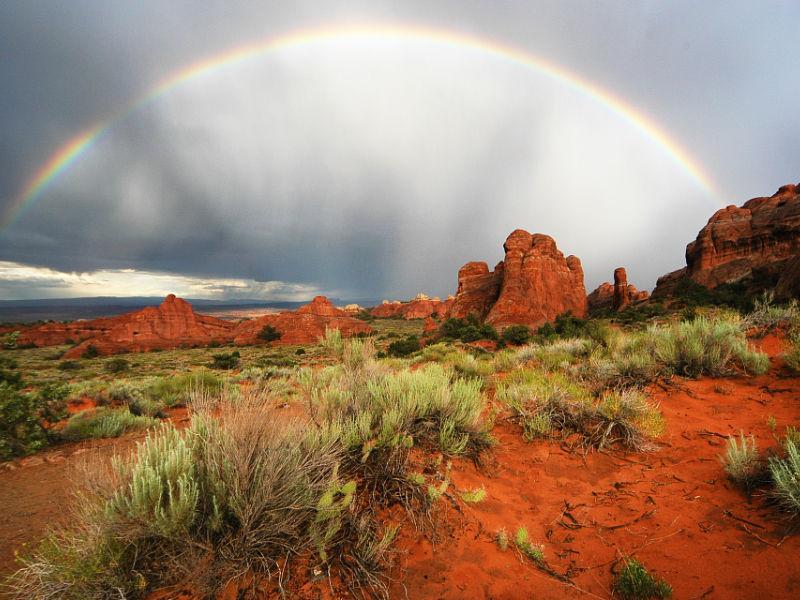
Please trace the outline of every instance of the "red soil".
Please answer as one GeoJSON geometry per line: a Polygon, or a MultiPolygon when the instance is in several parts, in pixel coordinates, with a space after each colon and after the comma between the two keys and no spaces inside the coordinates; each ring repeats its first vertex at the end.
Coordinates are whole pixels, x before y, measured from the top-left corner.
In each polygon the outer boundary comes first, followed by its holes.
{"type": "MultiPolygon", "coordinates": [[[[800,535],[791,533],[792,524],[758,492],[751,498],[728,482],[719,460],[727,435],[753,432],[763,453],[777,450],[775,436],[791,425],[800,428],[800,378],[787,376],[776,366],[768,376],[689,380],[679,378],[652,386],[650,393],[660,403],[668,425],[658,450],[649,453],[593,452],[586,455],[550,441],[525,442],[516,426],[500,419],[494,432],[500,443],[481,469],[462,458],[453,462],[451,494],[484,486],[488,497],[480,504],[447,510],[435,545],[406,523],[400,532],[392,598],[536,598],[611,597],[610,588],[619,557],[633,555],[674,588],[674,598],[787,598],[800,596],[800,535]],[[563,583],[523,561],[513,547],[503,553],[494,541],[497,530],[504,527],[512,540],[517,527],[526,526],[532,543],[543,544],[546,559],[555,571],[570,574],[572,583],[563,583]],[[767,421],[771,415],[778,423],[774,434],[767,421]]],[[[130,446],[140,434],[120,439],[61,447],[36,466],[0,471],[0,575],[12,569],[13,549],[40,538],[46,527],[62,519],[76,467],[86,458],[73,452],[90,446],[103,457],[130,446]]],[[[326,580],[307,582],[298,570],[294,598],[333,597],[326,580]]],[[[772,355],[781,351],[781,340],[770,335],[757,343],[772,355]]]]}

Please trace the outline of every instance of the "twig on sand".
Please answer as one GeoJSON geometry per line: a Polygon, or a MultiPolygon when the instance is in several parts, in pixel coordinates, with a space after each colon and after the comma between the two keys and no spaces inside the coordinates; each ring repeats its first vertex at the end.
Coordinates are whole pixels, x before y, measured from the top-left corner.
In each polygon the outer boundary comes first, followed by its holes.
{"type": "Polygon", "coordinates": [[[614,530],[630,526],[644,519],[648,518],[656,512],[656,508],[651,510],[643,513],[631,521],[619,524],[611,525],[605,525],[595,522],[594,524],[600,528],[610,530],[614,530]]]}
{"type": "Polygon", "coordinates": [[[726,509],[727,510],[723,510],[723,515],[731,518],[746,524],[756,527],[760,529],[765,529],[765,527],[761,525],[743,518],[733,514],[730,510],[726,509]]]}

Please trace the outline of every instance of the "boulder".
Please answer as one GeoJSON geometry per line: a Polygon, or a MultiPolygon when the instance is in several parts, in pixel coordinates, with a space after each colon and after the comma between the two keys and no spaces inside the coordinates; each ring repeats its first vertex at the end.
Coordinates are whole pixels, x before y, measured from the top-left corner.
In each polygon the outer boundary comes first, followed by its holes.
{"type": "Polygon", "coordinates": [[[800,253],[800,187],[796,185],[787,185],[782,187],[772,196],[751,199],[740,207],[731,205],[716,212],[701,230],[695,240],[686,246],[686,268],[666,275],[659,279],[653,295],[659,297],[672,295],[677,285],[686,278],[711,289],[723,284],[744,282],[748,291],[753,293],[775,286],[792,260],[800,253]]]}
{"type": "Polygon", "coordinates": [[[567,312],[579,317],[586,315],[587,301],[580,259],[574,256],[564,257],[551,237],[541,234],[531,234],[519,228],[511,233],[504,244],[505,259],[490,272],[485,262],[470,262],[460,269],[458,276],[458,288],[449,317],[463,317],[472,314],[499,328],[514,324],[523,324],[533,328],[553,320],[560,314],[567,312]]]}

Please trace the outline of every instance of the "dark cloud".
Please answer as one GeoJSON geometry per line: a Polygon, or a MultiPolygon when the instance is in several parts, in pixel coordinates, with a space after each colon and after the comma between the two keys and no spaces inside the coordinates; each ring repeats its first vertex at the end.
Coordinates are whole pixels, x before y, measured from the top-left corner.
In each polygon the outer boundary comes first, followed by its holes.
{"type": "MultiPolygon", "coordinates": [[[[457,266],[470,259],[498,261],[504,236],[517,226],[554,235],[563,251],[582,257],[589,287],[609,278],[614,266],[626,265],[633,283],[652,287],[657,276],[681,264],[684,246],[721,202],[699,189],[662,148],[603,106],[547,77],[486,56],[415,44],[407,48],[322,46],[279,53],[183,85],[116,123],[9,228],[0,233],[0,259],[68,273],[129,269],[191,277],[193,289],[224,297],[243,289],[261,294],[322,290],[352,297],[409,296],[419,291],[442,295],[454,291],[457,266]]],[[[800,7],[789,5],[666,3],[532,2],[337,2],[249,3],[176,1],[35,3],[11,0],[0,5],[0,123],[0,204],[8,203],[55,150],[77,132],[128,104],[170,73],[222,51],[292,30],[342,23],[383,22],[455,29],[523,48],[603,86],[653,118],[707,168],[727,202],[740,202],[795,179],[800,146],[796,63],[800,42],[794,31],[800,7]]],[[[18,278],[0,287],[0,295],[16,296],[24,285],[18,278]]]]}

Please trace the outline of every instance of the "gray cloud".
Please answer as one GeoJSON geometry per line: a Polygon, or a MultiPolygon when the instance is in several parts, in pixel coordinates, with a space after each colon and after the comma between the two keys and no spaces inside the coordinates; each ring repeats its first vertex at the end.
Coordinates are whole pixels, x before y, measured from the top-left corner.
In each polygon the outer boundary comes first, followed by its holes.
{"type": "MultiPolygon", "coordinates": [[[[659,146],[597,102],[537,73],[478,53],[415,43],[401,47],[342,43],[307,46],[277,53],[191,81],[117,123],[0,236],[0,259],[70,273],[133,268],[180,278],[297,284],[302,291],[332,290],[349,297],[406,297],[421,291],[444,296],[454,290],[456,268],[468,260],[499,260],[503,238],[516,226],[553,235],[564,252],[581,256],[590,288],[609,278],[614,266],[627,265],[632,282],[648,288],[660,274],[681,265],[684,247],[718,206],[659,146]]],[[[607,88],[656,120],[706,166],[729,203],[772,192],[781,183],[797,180],[800,122],[795,106],[800,80],[795,71],[800,42],[792,30],[800,9],[784,4],[756,8],[748,3],[700,6],[690,2],[625,4],[544,2],[334,3],[247,3],[141,2],[128,5],[83,0],[70,3],[5,2],[0,12],[0,79],[11,84],[0,98],[0,202],[8,202],[55,149],[81,129],[118,109],[168,74],[221,51],[287,31],[328,24],[373,21],[447,27],[524,48],[607,88]]],[[[239,284],[210,284],[207,293],[216,297],[237,294],[239,284]]],[[[19,296],[22,283],[0,286],[0,295],[19,296]]],[[[258,294],[280,293],[264,284],[258,294]]]]}

